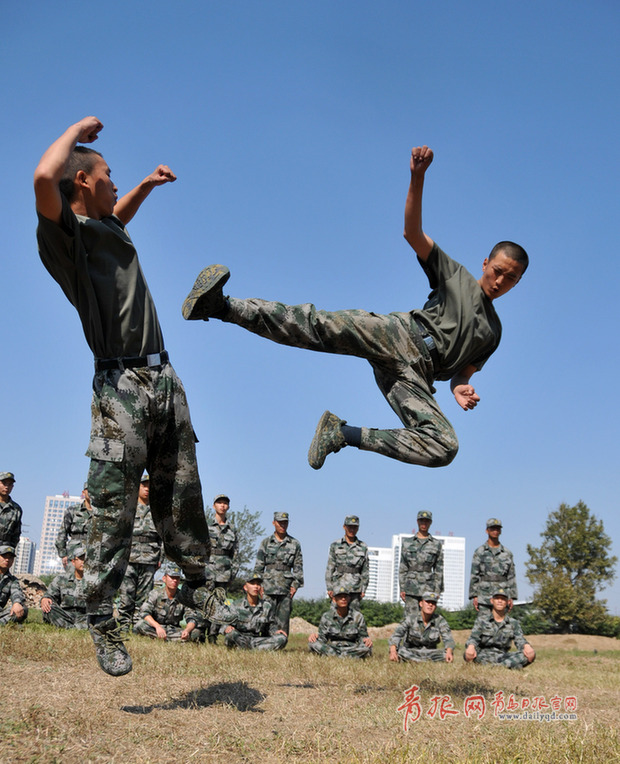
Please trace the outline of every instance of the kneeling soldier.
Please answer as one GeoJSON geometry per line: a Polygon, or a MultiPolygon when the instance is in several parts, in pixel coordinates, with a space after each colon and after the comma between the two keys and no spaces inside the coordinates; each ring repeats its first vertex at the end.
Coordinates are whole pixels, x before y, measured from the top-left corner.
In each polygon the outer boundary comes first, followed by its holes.
{"type": "Polygon", "coordinates": [[[419,613],[406,615],[403,621],[398,625],[389,641],[389,659],[396,662],[401,661],[409,661],[420,662],[429,660],[453,663],[453,652],[455,645],[450,628],[445,618],[435,612],[439,595],[435,592],[425,591],[419,603],[419,613]],[[439,641],[443,642],[444,649],[436,649],[439,641]]]}
{"type": "Polygon", "coordinates": [[[87,616],[83,580],[84,572],[85,550],[84,546],[74,546],[71,560],[73,567],[73,573],[63,571],[54,578],[40,602],[44,622],[62,628],[88,629],[87,616]]]}
{"type": "Polygon", "coordinates": [[[255,575],[244,584],[245,597],[242,602],[235,606],[235,620],[229,625],[224,628],[225,642],[228,648],[236,647],[269,651],[283,649],[289,639],[285,630],[279,629],[274,619],[273,604],[261,598],[262,580],[260,576],[255,575]]]}
{"type": "Polygon", "coordinates": [[[525,638],[520,623],[514,618],[506,614],[510,595],[504,588],[498,588],[491,597],[491,611],[485,610],[480,610],[475,622],[469,639],[466,644],[464,659],[468,662],[499,664],[511,669],[524,667],[533,662],[535,658],[535,651],[525,638]],[[509,652],[513,640],[516,648],[516,652],[509,652]]]}
{"type": "Polygon", "coordinates": [[[163,578],[164,588],[156,588],[151,591],[146,601],[142,606],[140,612],[141,618],[134,627],[134,632],[141,635],[169,641],[186,641],[195,639],[192,635],[196,626],[198,615],[183,605],[176,596],[182,573],[180,568],[169,561],[165,567],[163,578]],[[180,626],[183,620],[187,623],[185,627],[180,626]]]}
{"type": "Polygon", "coordinates": [[[319,625],[319,632],[309,635],[309,650],[318,654],[341,657],[364,658],[372,654],[372,642],[369,637],[364,617],[360,611],[349,608],[350,595],[346,588],[340,586],[334,593],[335,606],[322,615],[319,625]]]}
{"type": "Polygon", "coordinates": [[[22,623],[27,619],[28,609],[25,603],[26,601],[18,579],[10,573],[10,569],[15,559],[15,547],[4,544],[0,546],[0,626],[5,625],[10,622],[22,623]],[[10,599],[11,605],[7,605],[10,599]]]}

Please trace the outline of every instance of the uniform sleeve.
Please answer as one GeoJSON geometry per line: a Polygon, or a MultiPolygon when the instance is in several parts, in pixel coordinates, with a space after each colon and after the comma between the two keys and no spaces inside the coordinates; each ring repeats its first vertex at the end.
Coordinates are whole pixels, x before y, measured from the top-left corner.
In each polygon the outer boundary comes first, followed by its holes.
{"type": "Polygon", "coordinates": [[[51,582],[44,595],[43,596],[47,597],[53,600],[55,604],[60,605],[62,599],[60,582],[62,573],[61,575],[55,577],[51,582]]]}
{"type": "Polygon", "coordinates": [[[362,587],[362,594],[366,594],[365,593],[368,587],[369,581],[369,557],[368,548],[366,544],[364,544],[364,549],[365,555],[361,573],[362,587]]]}
{"type": "Polygon", "coordinates": [[[469,595],[470,600],[477,596],[478,596],[478,590],[480,578],[480,558],[479,549],[476,549],[472,559],[470,576],[469,595]]]}
{"type": "Polygon", "coordinates": [[[318,631],[319,637],[321,640],[326,641],[331,621],[330,614],[327,610],[321,617],[319,624],[318,631]]]}
{"type": "Polygon", "coordinates": [[[26,602],[24,594],[19,581],[16,577],[11,581],[10,592],[10,597],[13,604],[18,603],[25,607],[26,602]]]}
{"type": "Polygon", "coordinates": [[[73,507],[68,507],[64,514],[55,542],[55,546],[60,558],[67,556],[67,540],[71,526],[73,514],[73,507]]]}
{"type": "Polygon", "coordinates": [[[428,279],[430,288],[434,290],[447,280],[463,266],[451,258],[434,242],[426,261],[418,260],[428,279]]]}
{"type": "Polygon", "coordinates": [[[521,624],[515,619],[511,619],[513,624],[514,634],[514,640],[515,646],[518,651],[522,650],[525,645],[529,644],[525,638],[523,632],[521,624]]]}
{"type": "Polygon", "coordinates": [[[467,641],[465,647],[472,645],[478,650],[480,642],[480,638],[482,631],[484,614],[479,614],[477,617],[471,632],[470,638],[467,641]]]}
{"type": "Polygon", "coordinates": [[[296,547],[294,560],[292,569],[293,577],[292,586],[296,589],[302,588],[304,584],[303,561],[302,551],[299,541],[296,541],[296,547]]]}
{"type": "Polygon", "coordinates": [[[154,617],[153,613],[155,612],[158,594],[158,590],[152,590],[147,598],[141,607],[140,612],[140,616],[143,620],[146,616],[150,615],[154,617]]]}
{"type": "Polygon", "coordinates": [[[513,599],[517,599],[518,595],[517,590],[516,574],[513,554],[509,552],[510,556],[510,564],[507,577],[507,587],[509,590],[513,599]]]}
{"type": "Polygon", "coordinates": [[[405,620],[397,625],[391,637],[389,638],[388,643],[389,646],[394,646],[398,647],[401,643],[405,637],[407,632],[407,626],[405,620]]]}
{"type": "Polygon", "coordinates": [[[404,542],[401,548],[399,570],[399,592],[405,591],[406,585],[406,577],[408,569],[408,563],[407,558],[405,552],[406,547],[405,548],[404,542]]]}
{"type": "Polygon", "coordinates": [[[439,551],[434,572],[434,590],[439,594],[443,593],[444,587],[444,547],[443,543],[439,542],[439,551]]]}
{"type": "Polygon", "coordinates": [[[354,611],[356,615],[356,619],[359,631],[359,639],[368,638],[368,631],[366,623],[363,614],[359,611],[354,611]]]}
{"type": "Polygon", "coordinates": [[[330,546],[328,556],[328,558],[325,575],[325,583],[327,591],[332,591],[334,586],[333,581],[333,577],[336,563],[335,548],[337,542],[333,542],[330,546]]]}
{"type": "Polygon", "coordinates": [[[265,568],[266,553],[266,549],[267,539],[262,540],[257,551],[257,555],[254,570],[254,575],[259,576],[264,578],[265,568]]]}
{"type": "Polygon", "coordinates": [[[451,630],[446,619],[442,615],[438,619],[438,625],[444,647],[446,648],[455,649],[455,642],[451,632],[451,630]]]}

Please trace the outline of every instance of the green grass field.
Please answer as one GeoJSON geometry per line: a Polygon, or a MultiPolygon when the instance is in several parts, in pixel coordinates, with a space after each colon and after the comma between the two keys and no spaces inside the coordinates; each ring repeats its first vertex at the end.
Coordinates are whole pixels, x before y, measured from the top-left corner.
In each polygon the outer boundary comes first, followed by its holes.
{"type": "Polygon", "coordinates": [[[65,632],[31,621],[22,627],[0,628],[3,688],[0,751],[5,762],[496,762],[620,762],[620,653],[618,641],[598,638],[596,653],[589,638],[570,637],[571,641],[547,637],[538,651],[537,662],[520,673],[492,667],[465,665],[461,658],[464,636],[458,632],[455,664],[392,664],[387,659],[387,640],[376,640],[373,658],[361,663],[308,655],[305,635],[293,635],[286,650],[278,655],[227,651],[226,647],[159,643],[133,636],[126,641],[134,661],[134,671],[125,677],[110,678],[98,669],[90,636],[83,632],[65,632]],[[512,704],[559,704],[563,713],[566,696],[576,698],[576,721],[506,721],[494,716],[494,698],[508,703],[513,694],[512,704]],[[418,686],[420,718],[403,731],[404,711],[397,711],[411,685],[418,686]],[[464,714],[466,698],[482,696],[486,708],[484,718],[479,711],[464,714]]]}

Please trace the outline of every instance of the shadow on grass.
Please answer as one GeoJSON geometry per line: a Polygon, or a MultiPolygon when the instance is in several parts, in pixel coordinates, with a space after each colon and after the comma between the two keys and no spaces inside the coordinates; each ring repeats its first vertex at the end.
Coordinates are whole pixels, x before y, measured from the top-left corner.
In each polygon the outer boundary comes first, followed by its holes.
{"type": "Polygon", "coordinates": [[[147,714],[156,709],[168,710],[179,709],[188,709],[192,710],[209,707],[218,704],[234,706],[239,711],[249,711],[263,713],[261,709],[255,707],[267,697],[257,690],[250,687],[244,682],[235,682],[233,683],[220,683],[192,691],[181,697],[170,701],[164,704],[157,704],[149,706],[122,706],[120,710],[135,714],[147,714]]]}

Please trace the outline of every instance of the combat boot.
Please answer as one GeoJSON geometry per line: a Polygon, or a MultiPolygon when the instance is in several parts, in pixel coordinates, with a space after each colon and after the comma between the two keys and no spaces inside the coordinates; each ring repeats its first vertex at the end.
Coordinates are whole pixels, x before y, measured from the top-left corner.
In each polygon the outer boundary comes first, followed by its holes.
{"type": "Polygon", "coordinates": [[[328,454],[337,452],[347,445],[341,427],[347,422],[340,419],[329,411],[325,411],[318,423],[315,433],[308,452],[308,461],[311,467],[317,470],[322,467],[328,454]]]}
{"type": "Polygon", "coordinates": [[[128,673],[132,670],[132,661],[123,643],[119,624],[111,614],[101,616],[89,616],[89,622],[88,627],[95,646],[97,659],[102,670],[112,676],[121,676],[128,673]]]}
{"type": "Polygon", "coordinates": [[[230,277],[229,269],[225,266],[216,264],[207,267],[202,270],[196,280],[192,289],[185,300],[182,307],[182,315],[187,320],[207,320],[211,317],[218,316],[226,312],[228,304],[223,294],[223,287],[230,277]]]}

